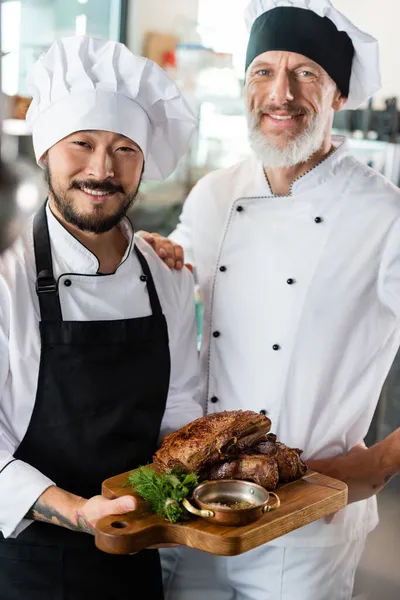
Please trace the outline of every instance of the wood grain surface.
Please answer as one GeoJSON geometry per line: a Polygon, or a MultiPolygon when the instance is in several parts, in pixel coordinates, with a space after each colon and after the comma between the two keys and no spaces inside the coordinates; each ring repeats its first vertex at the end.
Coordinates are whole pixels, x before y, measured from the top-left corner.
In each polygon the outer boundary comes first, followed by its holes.
{"type": "Polygon", "coordinates": [[[149,546],[166,543],[173,543],[199,549],[217,555],[229,556],[241,554],[283,535],[341,509],[347,504],[347,486],[342,482],[314,472],[309,471],[302,479],[280,486],[276,491],[281,501],[280,509],[267,513],[255,522],[245,526],[235,527],[216,524],[207,521],[200,517],[194,517],[190,520],[173,524],[151,512],[146,503],[129,487],[123,487],[130,472],[118,475],[103,482],[102,495],[111,499],[128,494],[138,497],[138,509],[126,515],[110,516],[99,520],[96,527],[95,544],[102,551],[112,554],[127,554],[136,552],[149,546]]]}

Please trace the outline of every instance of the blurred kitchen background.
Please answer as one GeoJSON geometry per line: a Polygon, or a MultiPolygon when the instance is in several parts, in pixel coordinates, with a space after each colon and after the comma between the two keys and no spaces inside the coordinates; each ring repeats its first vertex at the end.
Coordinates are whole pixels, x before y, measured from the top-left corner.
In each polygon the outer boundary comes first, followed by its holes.
{"type": "MultiPolygon", "coordinates": [[[[243,21],[243,12],[248,0],[1,0],[1,95],[0,250],[10,243],[28,218],[44,200],[46,193],[42,172],[35,163],[31,138],[24,119],[30,100],[25,81],[27,70],[56,38],[64,35],[87,34],[124,42],[133,51],[155,60],[176,80],[198,117],[198,128],[191,147],[176,171],[163,183],[146,182],[142,186],[138,201],[131,214],[137,228],[168,234],[174,229],[185,198],[198,179],[209,171],[231,165],[249,153],[242,99],[245,51],[247,36],[243,21]]],[[[387,176],[396,185],[400,185],[400,46],[399,42],[400,0],[335,0],[335,5],[359,26],[377,37],[381,45],[383,88],[368,104],[357,111],[337,113],[334,124],[335,132],[347,135],[354,153],[364,162],[387,176]]],[[[379,498],[381,523],[370,537],[357,576],[355,595],[358,599],[400,600],[400,480],[393,480],[379,498]]],[[[400,357],[397,357],[386,383],[367,440],[368,444],[375,443],[400,426],[400,357]]]]}

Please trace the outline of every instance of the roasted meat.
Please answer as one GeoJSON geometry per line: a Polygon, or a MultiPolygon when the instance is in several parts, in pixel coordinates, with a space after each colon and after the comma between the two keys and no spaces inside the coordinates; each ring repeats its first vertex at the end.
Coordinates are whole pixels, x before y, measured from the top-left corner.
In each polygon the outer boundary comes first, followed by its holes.
{"type": "Polygon", "coordinates": [[[256,454],[261,454],[267,456],[274,457],[277,453],[277,446],[275,442],[268,439],[258,442],[252,446],[245,449],[244,452],[249,455],[256,454]]]}
{"type": "Polygon", "coordinates": [[[266,416],[252,411],[237,410],[214,413],[196,420],[165,438],[153,458],[161,471],[168,472],[177,467],[186,473],[194,472],[202,479],[243,479],[258,483],[269,490],[274,490],[279,482],[287,482],[302,477],[308,468],[301,458],[302,450],[290,448],[277,441],[276,435],[269,433],[271,422],[266,416]]]}
{"type": "Polygon", "coordinates": [[[250,411],[236,410],[238,411],[224,411],[208,415],[192,422],[177,431],[170,434],[164,439],[159,449],[154,456],[154,462],[164,471],[169,471],[174,467],[179,467],[182,471],[200,473],[208,466],[217,462],[221,462],[229,456],[234,457],[238,452],[238,446],[244,438],[249,438],[251,444],[264,439],[271,426],[271,421],[264,415],[250,411]]]}
{"type": "Polygon", "coordinates": [[[224,479],[239,479],[252,481],[262,486],[268,490],[274,490],[278,484],[279,478],[278,464],[276,460],[267,456],[259,455],[247,455],[243,454],[240,458],[229,462],[225,462],[212,466],[207,473],[206,477],[211,480],[224,479]]]}
{"type": "Polygon", "coordinates": [[[302,450],[295,448],[289,448],[284,444],[276,441],[276,436],[272,434],[268,434],[267,439],[257,443],[245,450],[246,454],[251,455],[262,455],[274,458],[278,465],[280,482],[288,482],[303,476],[307,472],[307,467],[301,458],[302,450]]]}
{"type": "Polygon", "coordinates": [[[281,482],[288,482],[301,477],[306,473],[307,467],[301,458],[302,450],[295,448],[289,448],[280,442],[276,442],[277,452],[274,457],[278,465],[279,473],[279,478],[281,482]]]}

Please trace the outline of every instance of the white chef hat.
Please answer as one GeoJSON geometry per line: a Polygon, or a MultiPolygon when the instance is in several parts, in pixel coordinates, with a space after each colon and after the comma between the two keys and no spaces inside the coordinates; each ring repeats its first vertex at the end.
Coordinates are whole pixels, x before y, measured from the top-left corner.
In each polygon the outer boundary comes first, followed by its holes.
{"type": "Polygon", "coordinates": [[[121,43],[83,36],[64,37],[54,42],[48,51],[40,57],[28,74],[28,85],[33,98],[26,117],[32,131],[35,154],[38,164],[43,167],[41,159],[46,151],[63,138],[77,131],[86,130],[105,130],[124,135],[137,143],[143,152],[145,161],[143,179],[164,179],[172,173],[188,149],[192,135],[196,127],[196,119],[174,81],[153,61],[133,54],[121,43]]]}
{"type": "Polygon", "coordinates": [[[381,88],[379,60],[379,47],[376,39],[355,27],[345,16],[335,9],[330,0],[251,0],[245,12],[245,21],[250,34],[246,68],[257,54],[270,50],[287,50],[307,56],[325,68],[347,97],[345,109],[356,109],[381,88]],[[350,56],[349,44],[351,40],[353,48],[350,56]]]}

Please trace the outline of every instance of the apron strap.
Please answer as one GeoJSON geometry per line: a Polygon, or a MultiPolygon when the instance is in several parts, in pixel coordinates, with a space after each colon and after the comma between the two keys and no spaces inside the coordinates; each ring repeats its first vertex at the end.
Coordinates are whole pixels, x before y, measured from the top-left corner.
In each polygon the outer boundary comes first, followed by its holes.
{"type": "Polygon", "coordinates": [[[162,309],[156,289],[151,271],[147,262],[135,243],[134,249],[142,268],[143,273],[146,277],[147,291],[148,289],[150,303],[153,315],[161,316],[163,314],[162,309]]]}
{"type": "Polygon", "coordinates": [[[58,293],[58,285],[53,274],[52,259],[50,242],[46,212],[46,201],[36,214],[33,223],[33,237],[37,277],[36,282],[36,291],[38,295],[41,317],[41,321],[62,321],[62,316],[58,293]]]}
{"type": "MultiPolygon", "coordinates": [[[[35,215],[33,225],[33,235],[37,277],[36,282],[36,289],[38,296],[42,321],[62,321],[62,315],[58,292],[58,285],[53,274],[51,249],[46,212],[46,202],[35,215]]],[[[154,315],[162,315],[163,313],[152,275],[146,259],[135,244],[134,248],[146,279],[147,286],[151,308],[154,315]]]]}

